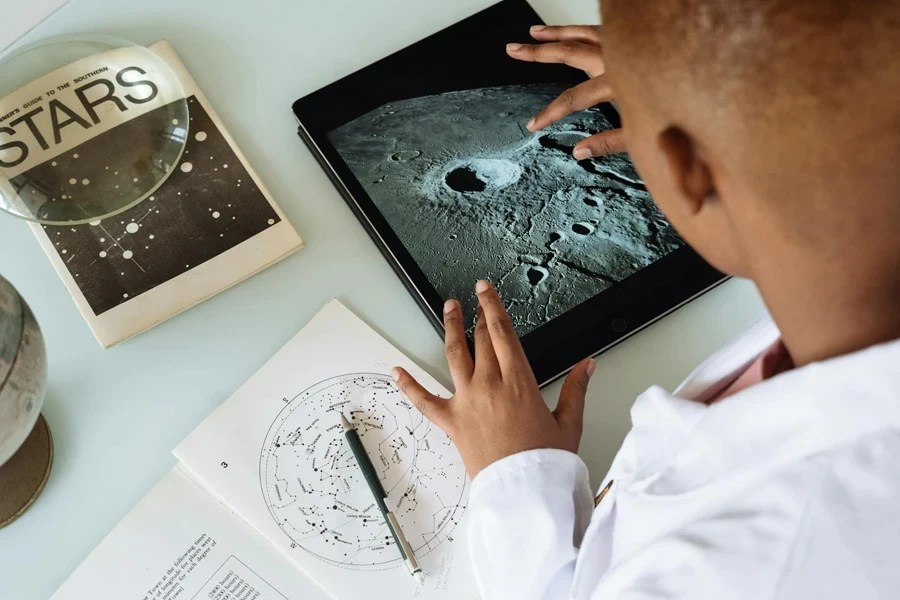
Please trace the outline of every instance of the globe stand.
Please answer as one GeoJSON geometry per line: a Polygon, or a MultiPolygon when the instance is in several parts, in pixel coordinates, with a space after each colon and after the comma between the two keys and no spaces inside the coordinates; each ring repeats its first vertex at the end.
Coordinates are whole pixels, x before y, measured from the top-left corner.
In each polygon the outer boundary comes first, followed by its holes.
{"type": "MultiPolygon", "coordinates": [[[[130,42],[102,36],[68,35],[48,39],[0,54],[0,117],[26,111],[33,116],[42,110],[54,129],[55,145],[16,141],[0,144],[0,212],[47,226],[95,225],[141,203],[163,185],[186,149],[190,119],[188,101],[178,75],[153,51],[130,42]],[[91,126],[72,106],[81,106],[94,121],[91,126]],[[147,77],[141,81],[122,76],[134,72],[147,77]],[[58,123],[56,110],[64,110],[66,121],[58,123]],[[60,132],[64,125],[81,123],[80,133],[77,127],[60,132]],[[101,85],[108,91],[102,98],[94,86],[101,85]],[[88,127],[103,126],[89,135],[84,132],[88,127]]],[[[44,489],[53,461],[53,439],[42,415],[29,433],[28,427],[43,405],[47,382],[47,365],[43,337],[33,315],[10,283],[0,276],[0,529],[26,512],[44,489]]],[[[18,136],[38,136],[38,127],[28,119],[24,129],[19,125],[18,136]]],[[[10,129],[15,121],[3,121],[3,128],[10,129]]]]}
{"type": "Polygon", "coordinates": [[[44,416],[40,415],[36,424],[31,433],[19,449],[7,462],[0,466],[0,529],[10,524],[25,512],[35,501],[43,490],[50,473],[54,454],[52,436],[44,416]]]}

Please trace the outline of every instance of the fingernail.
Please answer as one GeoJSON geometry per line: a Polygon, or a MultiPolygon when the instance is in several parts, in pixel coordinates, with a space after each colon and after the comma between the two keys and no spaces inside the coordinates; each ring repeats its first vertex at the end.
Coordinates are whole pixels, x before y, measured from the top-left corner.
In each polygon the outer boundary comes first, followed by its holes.
{"type": "Polygon", "coordinates": [[[450,299],[445,302],[444,307],[444,314],[448,314],[452,312],[459,306],[459,302],[455,299],[450,299]]]}
{"type": "Polygon", "coordinates": [[[586,148],[582,147],[580,148],[576,148],[573,153],[574,158],[578,160],[583,160],[591,158],[592,154],[590,150],[586,148]]]}
{"type": "Polygon", "coordinates": [[[589,359],[589,360],[585,370],[588,378],[592,377],[595,371],[596,367],[596,362],[593,358],[589,359]]]}
{"type": "Polygon", "coordinates": [[[395,368],[394,368],[391,373],[392,379],[396,382],[398,381],[400,377],[400,373],[399,369],[395,368]]]}
{"type": "Polygon", "coordinates": [[[529,131],[533,131],[536,123],[536,119],[532,118],[526,125],[526,127],[529,131]]]}
{"type": "Polygon", "coordinates": [[[530,28],[530,31],[533,33],[539,32],[544,30],[545,28],[546,30],[546,26],[542,25],[535,25],[530,28]]]}
{"type": "Polygon", "coordinates": [[[484,293],[490,289],[490,283],[485,280],[481,280],[476,283],[475,289],[477,293],[484,293]]]}
{"type": "Polygon", "coordinates": [[[511,44],[507,44],[507,51],[511,52],[515,52],[521,49],[522,48],[522,44],[518,43],[509,43],[511,44]]]}

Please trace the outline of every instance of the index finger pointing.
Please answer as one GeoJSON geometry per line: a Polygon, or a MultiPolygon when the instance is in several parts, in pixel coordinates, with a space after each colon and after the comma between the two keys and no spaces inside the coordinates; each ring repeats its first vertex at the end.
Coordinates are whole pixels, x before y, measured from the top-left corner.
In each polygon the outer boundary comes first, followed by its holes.
{"type": "Polygon", "coordinates": [[[479,303],[483,309],[487,326],[495,353],[502,370],[522,361],[527,361],[516,331],[511,319],[499,295],[493,286],[488,281],[479,281],[476,286],[479,303]]]}
{"type": "Polygon", "coordinates": [[[541,111],[528,126],[529,130],[538,131],[559,120],[573,113],[613,99],[612,90],[606,82],[606,76],[599,76],[568,89],[541,111]]]}

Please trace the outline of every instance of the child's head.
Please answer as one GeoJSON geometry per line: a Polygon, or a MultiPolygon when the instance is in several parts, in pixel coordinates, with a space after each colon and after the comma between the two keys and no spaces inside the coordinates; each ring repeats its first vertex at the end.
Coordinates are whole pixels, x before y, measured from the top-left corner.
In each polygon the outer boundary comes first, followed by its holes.
{"type": "Polygon", "coordinates": [[[765,246],[786,245],[847,254],[841,243],[872,241],[900,226],[900,66],[900,0],[657,0],[650,2],[603,0],[604,45],[608,74],[622,111],[630,152],[660,206],[683,236],[717,267],[738,275],[764,279],[765,246]]]}
{"type": "Polygon", "coordinates": [[[780,326],[796,327],[789,348],[809,361],[861,346],[880,337],[872,332],[850,339],[891,319],[895,336],[900,325],[896,301],[900,296],[900,0],[602,0],[604,51],[608,78],[619,103],[630,153],[659,206],[679,232],[710,262],[725,272],[754,279],[780,326]],[[829,317],[852,322],[839,337],[822,327],[829,317]],[[873,314],[893,304],[892,315],[873,314]]]}

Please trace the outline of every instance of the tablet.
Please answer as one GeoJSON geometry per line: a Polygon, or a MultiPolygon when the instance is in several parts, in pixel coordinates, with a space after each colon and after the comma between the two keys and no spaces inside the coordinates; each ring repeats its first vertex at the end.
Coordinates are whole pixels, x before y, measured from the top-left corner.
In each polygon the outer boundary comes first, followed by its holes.
{"type": "Polygon", "coordinates": [[[579,112],[535,134],[524,125],[564,90],[585,80],[586,75],[567,66],[517,62],[506,55],[506,43],[529,41],[529,27],[542,22],[525,0],[506,0],[294,102],[300,135],[438,332],[442,333],[442,303],[452,297],[461,301],[471,335],[477,301],[473,288],[478,279],[490,279],[504,299],[539,383],[546,384],[568,371],[578,361],[607,349],[721,282],[725,278],[689,248],[656,208],[627,154],[577,162],[571,152],[578,139],[621,125],[616,111],[610,103],[579,112]]]}

